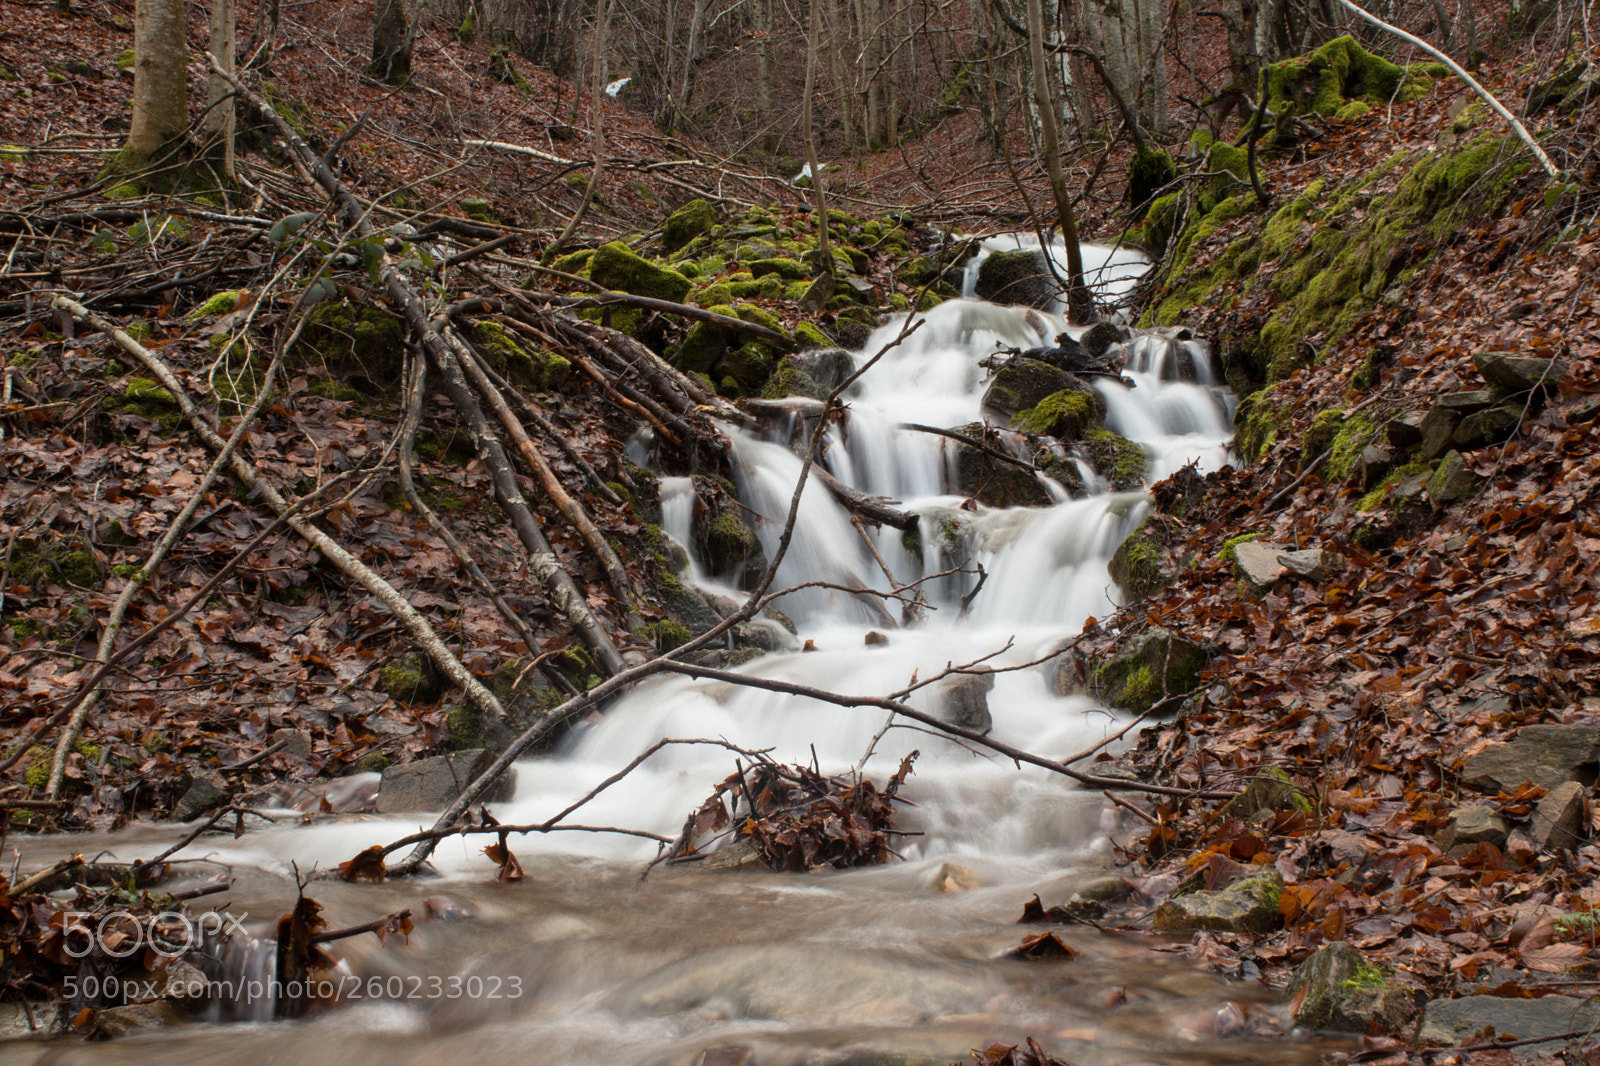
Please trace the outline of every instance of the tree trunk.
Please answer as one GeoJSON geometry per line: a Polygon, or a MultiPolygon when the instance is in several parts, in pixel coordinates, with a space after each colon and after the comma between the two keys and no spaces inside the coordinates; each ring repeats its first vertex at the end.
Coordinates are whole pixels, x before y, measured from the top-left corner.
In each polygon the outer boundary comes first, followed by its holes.
{"type": "MultiPolygon", "coordinates": [[[[234,146],[235,112],[231,85],[224,79],[213,72],[208,81],[208,107],[206,127],[212,141],[217,142],[213,150],[220,163],[224,177],[231,181],[234,176],[234,146]]],[[[232,74],[235,64],[235,19],[234,0],[212,0],[209,50],[223,71],[232,74]]]]}
{"type": "Polygon", "coordinates": [[[705,20],[706,0],[694,0],[679,88],[675,102],[675,113],[672,125],[676,126],[679,116],[688,115],[701,37],[705,20]]]}
{"type": "Polygon", "coordinates": [[[1068,258],[1067,300],[1069,322],[1079,324],[1088,322],[1092,316],[1092,301],[1083,281],[1083,264],[1074,214],[1062,169],[1055,106],[1048,89],[1044,48],[1044,26],[1042,0],[1028,0],[1029,36],[1028,45],[1034,97],[1040,120],[1041,150],[1049,177],[1068,258]]]}
{"type": "Polygon", "coordinates": [[[372,61],[369,70],[374,75],[393,84],[403,83],[410,75],[412,39],[404,0],[375,0],[372,61]]]}
{"type": "Polygon", "coordinates": [[[146,160],[168,142],[183,132],[187,124],[186,66],[187,52],[186,25],[182,0],[138,0],[135,10],[135,78],[132,121],[126,147],[137,163],[146,160]]]}
{"type": "Polygon", "coordinates": [[[856,101],[844,56],[845,24],[848,20],[833,0],[824,0],[823,11],[832,88],[839,113],[846,151],[853,153],[858,145],[858,121],[856,101]]]}
{"type": "Polygon", "coordinates": [[[819,266],[829,276],[834,275],[834,263],[829,241],[829,222],[823,174],[817,152],[813,116],[813,98],[815,90],[820,35],[822,31],[821,6],[832,0],[809,0],[809,30],[807,36],[807,56],[801,120],[817,216],[819,266]]]}

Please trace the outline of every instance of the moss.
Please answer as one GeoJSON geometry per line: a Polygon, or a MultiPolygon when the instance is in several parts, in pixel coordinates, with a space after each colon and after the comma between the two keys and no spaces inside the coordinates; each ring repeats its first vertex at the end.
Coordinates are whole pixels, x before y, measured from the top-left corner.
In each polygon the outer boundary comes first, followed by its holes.
{"type": "Polygon", "coordinates": [[[530,354],[506,328],[490,319],[476,322],[474,330],[481,349],[493,368],[516,385],[538,391],[557,390],[564,385],[570,373],[570,362],[563,357],[538,349],[530,354]]]}
{"type": "Polygon", "coordinates": [[[1152,530],[1159,530],[1160,526],[1153,526],[1147,521],[1125,539],[1114,554],[1107,569],[1111,577],[1130,600],[1142,599],[1166,586],[1170,578],[1163,568],[1163,550],[1152,530]]]}
{"type": "Polygon", "coordinates": [[[392,698],[403,703],[426,703],[435,699],[443,692],[443,685],[434,673],[431,663],[420,653],[413,652],[391,660],[378,670],[379,686],[392,698]]]}
{"type": "Polygon", "coordinates": [[[129,238],[138,244],[151,244],[163,241],[169,241],[179,244],[187,243],[191,235],[192,228],[188,222],[173,216],[161,216],[142,220],[129,227],[128,234],[129,238]]]}
{"type": "Polygon", "coordinates": [[[1350,100],[1362,100],[1373,106],[1384,106],[1397,97],[1404,84],[1409,84],[1413,95],[1425,91],[1429,83],[1425,77],[1408,79],[1404,69],[1368,52],[1353,38],[1347,35],[1329,42],[1307,55],[1271,65],[1268,69],[1268,106],[1275,115],[1288,116],[1312,114],[1333,118],[1350,100]]]}
{"type": "Polygon", "coordinates": [[[1371,113],[1373,107],[1364,100],[1354,100],[1343,105],[1333,117],[1336,121],[1349,122],[1371,113]]]}
{"type": "Polygon", "coordinates": [[[359,757],[352,766],[352,773],[369,773],[376,772],[380,773],[392,764],[390,757],[381,751],[370,751],[359,757]]]}
{"type": "Polygon", "coordinates": [[[1240,544],[1259,539],[1265,536],[1265,532],[1260,531],[1238,535],[1228,539],[1224,543],[1218,555],[1218,561],[1225,566],[1231,566],[1235,558],[1235,549],[1240,544]]]}
{"type": "Polygon", "coordinates": [[[802,396],[817,399],[825,398],[829,390],[820,385],[808,371],[791,356],[786,356],[772,373],[761,391],[761,397],[768,399],[781,399],[792,396],[802,396]]]}
{"type": "Polygon", "coordinates": [[[222,291],[214,294],[190,312],[186,317],[191,321],[210,316],[218,316],[230,313],[242,306],[249,299],[250,293],[248,289],[222,291]]]}
{"type": "Polygon", "coordinates": [[[1125,491],[1137,488],[1143,481],[1147,466],[1147,456],[1139,445],[1110,431],[1102,429],[1092,429],[1084,433],[1082,439],[1088,449],[1091,462],[1100,476],[1112,484],[1116,490],[1125,491]]]}
{"type": "Polygon", "coordinates": [[[675,302],[681,302],[693,288],[690,280],[676,272],[638,256],[620,242],[611,242],[596,249],[589,265],[589,277],[595,282],[611,290],[675,302]]]}
{"type": "Polygon", "coordinates": [[[1170,155],[1160,148],[1153,149],[1140,146],[1135,152],[1129,164],[1127,192],[1128,199],[1137,217],[1141,217],[1157,196],[1160,190],[1175,179],[1177,175],[1176,168],[1170,155]]]}
{"type": "Polygon", "coordinates": [[[393,316],[378,308],[354,305],[342,300],[320,303],[309,316],[303,344],[297,351],[309,349],[318,353],[329,368],[360,372],[378,386],[397,383],[403,371],[404,333],[400,322],[393,316]]]}
{"type": "Polygon", "coordinates": [[[487,225],[496,225],[499,221],[492,212],[489,201],[481,197],[470,197],[460,200],[460,207],[469,218],[487,225]]]}
{"type": "Polygon", "coordinates": [[[658,653],[665,654],[689,642],[693,637],[692,631],[687,627],[670,619],[664,619],[639,628],[638,637],[654,645],[658,653]]]}
{"type": "Polygon", "coordinates": [[[1076,440],[1087,431],[1099,426],[1101,417],[1092,393],[1069,388],[1050,395],[1033,407],[1018,413],[1011,421],[1011,428],[1026,433],[1076,440]]]}
{"type": "Polygon", "coordinates": [[[1302,438],[1301,466],[1305,466],[1328,449],[1344,423],[1344,408],[1335,408],[1317,412],[1302,438]]]}
{"type": "Polygon", "coordinates": [[[662,229],[663,244],[668,252],[676,251],[700,235],[714,228],[717,223],[716,213],[711,204],[702,199],[695,199],[680,208],[665,220],[662,229]]]}
{"type": "Polygon", "coordinates": [[[136,377],[129,380],[118,395],[106,398],[105,406],[119,411],[175,426],[178,417],[177,402],[173,394],[151,379],[136,377]]]}
{"type": "Polygon", "coordinates": [[[137,564],[125,563],[127,564],[115,564],[111,568],[113,574],[127,580],[143,580],[143,568],[137,564]]]}
{"type": "Polygon", "coordinates": [[[899,293],[893,293],[890,298],[890,306],[893,311],[898,312],[905,312],[910,310],[910,305],[908,297],[899,293]]]}
{"type": "Polygon", "coordinates": [[[1375,435],[1375,429],[1365,414],[1356,414],[1343,422],[1329,446],[1329,456],[1324,469],[1327,480],[1342,480],[1350,476],[1361,453],[1375,435]]]}
{"type": "Polygon", "coordinates": [[[1352,975],[1343,982],[1342,988],[1346,993],[1375,990],[1387,985],[1390,979],[1390,973],[1383,967],[1364,960],[1352,975]]]}
{"type": "Polygon", "coordinates": [[[444,720],[449,736],[449,746],[456,750],[469,750],[491,746],[486,729],[486,721],[482,713],[469,705],[450,709],[445,715],[444,720]]]}
{"type": "Polygon", "coordinates": [[[750,262],[749,267],[753,275],[758,278],[773,274],[787,280],[799,280],[808,278],[812,272],[805,264],[795,259],[784,257],[765,258],[750,262]]]}
{"type": "Polygon", "coordinates": [[[551,264],[551,268],[568,273],[587,277],[589,264],[595,253],[595,249],[583,249],[559,257],[551,264]]]}
{"type": "Polygon", "coordinates": [[[362,400],[362,394],[352,387],[332,377],[326,377],[313,380],[309,386],[309,393],[324,399],[346,402],[356,402],[362,400]]]}
{"type": "Polygon", "coordinates": [[[141,343],[146,343],[154,337],[155,329],[150,323],[142,320],[131,320],[124,326],[123,331],[132,339],[141,343]]]}

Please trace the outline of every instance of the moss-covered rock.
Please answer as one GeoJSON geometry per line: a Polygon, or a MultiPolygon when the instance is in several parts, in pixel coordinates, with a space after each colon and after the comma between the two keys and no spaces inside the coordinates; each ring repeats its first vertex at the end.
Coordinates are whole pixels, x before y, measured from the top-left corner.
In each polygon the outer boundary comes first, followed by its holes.
{"type": "Polygon", "coordinates": [[[1148,457],[1139,445],[1113,432],[1103,429],[1089,429],[1082,435],[1081,444],[1097,473],[1119,491],[1129,491],[1137,488],[1143,483],[1148,466],[1148,457]]]}
{"type": "Polygon", "coordinates": [[[1373,106],[1385,106],[1395,100],[1409,100],[1428,91],[1432,81],[1420,74],[1408,75],[1405,69],[1368,52],[1352,37],[1346,35],[1329,42],[1307,55],[1272,64],[1268,69],[1268,108],[1274,115],[1289,117],[1310,114],[1328,118],[1335,117],[1350,101],[1359,100],[1373,106]]]}
{"type": "Polygon", "coordinates": [[[227,290],[216,293],[199,305],[186,316],[190,320],[196,320],[205,317],[222,315],[230,313],[244,305],[251,295],[248,289],[227,290]]]}
{"type": "Polygon", "coordinates": [[[711,204],[702,199],[695,199],[684,205],[665,220],[662,230],[663,245],[668,252],[675,252],[717,225],[717,216],[711,204]]]}
{"type": "Polygon", "coordinates": [[[380,688],[399,703],[428,703],[438,699],[446,689],[445,681],[428,658],[418,651],[395,658],[379,669],[378,677],[380,688]]]}
{"type": "Polygon", "coordinates": [[[1174,180],[1177,175],[1176,167],[1170,155],[1162,149],[1142,146],[1136,149],[1130,161],[1128,172],[1127,197],[1136,218],[1144,216],[1148,207],[1159,194],[1161,189],[1174,180]]]}
{"type": "Polygon", "coordinates": [[[801,280],[809,277],[811,272],[807,265],[795,259],[783,257],[775,257],[764,259],[758,259],[748,264],[751,272],[757,279],[770,275],[776,275],[787,280],[801,280]]]}
{"type": "Polygon", "coordinates": [[[1123,540],[1109,562],[1108,572],[1129,602],[1140,600],[1166,587],[1174,577],[1164,566],[1164,527],[1146,519],[1136,530],[1123,540]]]}
{"type": "Polygon", "coordinates": [[[1192,692],[1197,687],[1199,674],[1210,657],[1205,646],[1163,627],[1151,627],[1107,659],[1091,664],[1089,675],[1091,691],[1109,706],[1138,713],[1147,711],[1167,698],[1192,692]]]}
{"type": "MultiPolygon", "coordinates": [[[[961,443],[957,448],[956,461],[957,489],[966,496],[990,507],[1048,507],[1055,501],[1035,474],[1025,468],[999,460],[976,448],[961,443]]],[[[981,422],[959,427],[958,432],[977,440],[984,439],[985,428],[981,422]]]]}
{"type": "Polygon", "coordinates": [[[538,348],[531,353],[502,325],[490,319],[475,323],[473,330],[480,349],[493,368],[515,385],[537,391],[557,390],[564,385],[570,373],[570,362],[562,357],[538,348]]]}
{"type": "Polygon", "coordinates": [[[1012,420],[1010,428],[1025,433],[1050,436],[1063,440],[1077,440],[1090,430],[1101,428],[1105,415],[1105,401],[1098,392],[1086,385],[1076,384],[1046,397],[1034,406],[1018,413],[1012,420]]]}
{"type": "Polygon", "coordinates": [[[1415,1013],[1415,1004],[1410,992],[1396,982],[1386,969],[1367,960],[1351,944],[1342,941],[1322,945],[1298,967],[1287,991],[1296,1005],[1295,1024],[1308,1029],[1353,1032],[1390,1032],[1415,1013]]]}
{"type": "Polygon", "coordinates": [[[692,288],[692,282],[681,274],[637,255],[624,244],[619,241],[606,244],[595,250],[589,262],[589,276],[591,280],[611,290],[675,302],[682,302],[692,288]]]}
{"type": "Polygon", "coordinates": [[[1024,305],[1047,310],[1054,305],[1060,290],[1049,270],[1042,252],[1036,250],[994,251],[980,263],[974,291],[978,297],[1002,304],[1024,305]]]}
{"type": "Polygon", "coordinates": [[[1181,933],[1205,930],[1241,934],[1265,934],[1277,928],[1280,922],[1279,903],[1283,888],[1282,878],[1275,869],[1241,878],[1221,890],[1197,891],[1165,900],[1152,915],[1154,926],[1158,931],[1181,933]]]}
{"type": "Polygon", "coordinates": [[[330,371],[348,374],[358,373],[378,388],[399,383],[404,367],[404,333],[400,320],[376,307],[360,306],[341,300],[321,302],[309,316],[302,343],[296,350],[298,362],[305,363],[305,351],[315,352],[330,371]]]}
{"type": "Polygon", "coordinates": [[[1075,391],[1080,383],[1071,374],[1043,362],[1029,359],[1016,359],[1000,369],[991,382],[982,400],[982,407],[998,421],[1008,422],[1019,413],[1035,407],[1049,397],[1063,391],[1075,391]]]}

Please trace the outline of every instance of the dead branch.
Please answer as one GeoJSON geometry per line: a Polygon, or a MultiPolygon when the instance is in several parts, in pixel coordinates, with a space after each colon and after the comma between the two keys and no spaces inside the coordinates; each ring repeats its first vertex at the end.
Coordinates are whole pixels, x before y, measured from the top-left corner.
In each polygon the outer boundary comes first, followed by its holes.
{"type": "Polygon", "coordinates": [[[912,423],[901,423],[898,428],[941,436],[970,446],[998,460],[1024,468],[1036,474],[1040,472],[1034,464],[989,446],[979,440],[952,430],[912,423]]]}
{"type": "Polygon", "coordinates": [[[320,932],[310,936],[310,944],[324,943],[352,937],[368,932],[380,933],[380,940],[383,935],[402,926],[403,922],[408,930],[411,913],[409,907],[379,917],[368,922],[354,926],[320,932]]]}
{"type": "Polygon", "coordinates": [[[897,510],[880,498],[870,496],[841,482],[820,465],[814,468],[813,473],[842,506],[862,520],[904,530],[916,529],[920,520],[918,512],[897,510]]]}

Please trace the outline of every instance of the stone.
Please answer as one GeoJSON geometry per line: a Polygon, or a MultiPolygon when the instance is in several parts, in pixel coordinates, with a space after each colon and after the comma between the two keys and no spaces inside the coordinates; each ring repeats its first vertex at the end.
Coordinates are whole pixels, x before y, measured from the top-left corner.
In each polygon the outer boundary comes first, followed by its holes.
{"type": "MultiPolygon", "coordinates": [[[[1018,507],[1049,507],[1055,502],[1038,476],[1025,468],[1001,461],[968,444],[958,444],[956,448],[957,490],[963,495],[991,507],[1003,508],[1018,507]]],[[[957,432],[979,440],[984,439],[986,430],[981,422],[958,427],[957,432]]]]}
{"type": "Polygon", "coordinates": [[[888,637],[884,634],[875,630],[866,632],[863,643],[867,646],[886,646],[890,643],[888,637]]]}
{"type": "MultiPolygon", "coordinates": [[[[1488,1027],[1487,1039],[1530,1039],[1591,1030],[1600,1025],[1600,1004],[1562,995],[1550,995],[1534,999],[1477,995],[1450,999],[1435,999],[1425,1005],[1414,1039],[1417,1044],[1457,1045],[1468,1039],[1476,1043],[1488,1027]]],[[[1566,1039],[1525,1045],[1510,1050],[1518,1058],[1533,1059],[1557,1054],[1567,1045],[1566,1039]]]]}
{"type": "Polygon", "coordinates": [[[102,1039],[113,1039],[145,1031],[164,1028],[182,1021],[184,1017],[173,1004],[165,999],[147,1003],[138,1003],[96,1011],[91,1024],[93,1034],[102,1039]]]}
{"type": "Polygon", "coordinates": [[[940,868],[933,879],[932,886],[938,892],[949,893],[973,890],[981,886],[981,882],[976,873],[969,868],[960,864],[945,862],[940,868]]]}
{"type": "Polygon", "coordinates": [[[1467,759],[1461,770],[1460,784],[1486,793],[1511,792],[1527,781],[1552,791],[1570,780],[1591,788],[1600,776],[1600,725],[1527,725],[1512,740],[1489,747],[1467,759]]]}
{"type": "Polygon", "coordinates": [[[1281,877],[1275,869],[1258,875],[1244,876],[1221,890],[1201,890],[1165,900],[1153,913],[1154,929],[1163,932],[1179,932],[1206,931],[1265,934],[1276,929],[1280,921],[1279,900],[1283,885],[1281,877]]]}
{"type": "Polygon", "coordinates": [[[800,310],[814,314],[821,313],[835,293],[836,283],[834,275],[828,272],[823,272],[808,287],[798,302],[800,310]]]}
{"type": "Polygon", "coordinates": [[[590,277],[592,281],[610,290],[681,303],[693,287],[691,281],[680,273],[640,257],[619,240],[598,247],[590,261],[590,277]]]}
{"type": "Polygon", "coordinates": [[[1055,303],[1061,290],[1050,273],[1043,254],[1036,250],[996,251],[987,256],[980,265],[974,291],[979,298],[1002,304],[1030,306],[1040,310],[1049,310],[1055,303]]]}
{"type": "Polygon", "coordinates": [[[1311,1029],[1356,1032],[1388,1033],[1414,1014],[1415,1006],[1409,991],[1395,982],[1385,970],[1369,962],[1351,945],[1343,941],[1322,945],[1298,967],[1287,990],[1292,1002],[1299,1004],[1294,1015],[1296,1025],[1311,1029]]]}
{"type": "Polygon", "coordinates": [[[1434,510],[1439,511],[1471,494],[1479,484],[1480,478],[1466,463],[1458,451],[1450,451],[1441,460],[1427,483],[1427,495],[1434,510]]]}
{"type": "Polygon", "coordinates": [[[1091,693],[1110,706],[1136,713],[1146,712],[1169,697],[1187,694],[1197,687],[1199,674],[1210,657],[1208,650],[1197,642],[1163,627],[1152,627],[1145,630],[1109,658],[1094,664],[1089,671],[1091,693]]]}
{"type": "Polygon", "coordinates": [[[1539,802],[1533,813],[1530,835],[1540,848],[1576,850],[1584,840],[1584,828],[1588,824],[1586,799],[1587,789],[1577,782],[1569,781],[1551,790],[1539,802]]]}
{"type": "Polygon", "coordinates": [[[412,652],[396,657],[379,669],[379,687],[392,698],[400,703],[419,704],[430,703],[438,699],[446,689],[448,683],[429,658],[420,652],[412,652]]]}
{"type": "Polygon", "coordinates": [[[1460,808],[1450,815],[1445,826],[1435,838],[1441,851],[1447,853],[1457,846],[1488,842],[1499,848],[1503,848],[1509,835],[1510,828],[1508,822],[1493,808],[1479,805],[1460,808]]]}
{"type": "Polygon", "coordinates": [[[1397,501],[1413,501],[1421,497],[1431,476],[1430,472],[1421,472],[1403,479],[1390,490],[1389,497],[1397,501]]]}
{"type": "Polygon", "coordinates": [[[309,758],[313,749],[313,739],[309,731],[284,728],[270,732],[267,738],[269,746],[282,741],[286,742],[281,753],[295,758],[304,759],[309,758]]]}
{"type": "Polygon", "coordinates": [[[711,852],[695,866],[700,870],[719,870],[749,868],[769,868],[756,839],[751,836],[735,836],[727,841],[723,846],[711,852]]]}
{"type": "Polygon", "coordinates": [[[1469,390],[1443,394],[1435,398],[1434,407],[1452,412],[1461,417],[1486,409],[1496,404],[1500,398],[1500,394],[1492,390],[1469,390]]]}
{"type": "Polygon", "coordinates": [[[1514,435],[1526,412],[1524,406],[1518,403],[1507,403],[1476,412],[1463,418],[1452,434],[1452,443],[1458,448],[1472,449],[1503,441],[1514,435]]]}
{"type": "Polygon", "coordinates": [[[994,676],[989,671],[956,677],[942,683],[937,690],[940,706],[939,716],[943,721],[975,733],[988,734],[993,724],[988,702],[988,693],[994,686],[994,676]]]}
{"type": "Polygon", "coordinates": [[[186,822],[230,801],[231,793],[226,783],[219,774],[206,772],[195,776],[189,788],[179,800],[173,812],[173,819],[186,822]]]}
{"type": "Polygon", "coordinates": [[[1410,450],[1423,441],[1422,427],[1427,412],[1413,411],[1388,420],[1384,428],[1385,437],[1394,448],[1402,452],[1410,450]]]}
{"type": "Polygon", "coordinates": [[[1103,359],[1107,351],[1117,345],[1127,342],[1130,336],[1127,328],[1108,321],[1101,321],[1094,324],[1078,338],[1078,342],[1086,353],[1097,359],[1103,359]]]}
{"type": "Polygon", "coordinates": [[[1394,466],[1394,457],[1391,452],[1376,445],[1367,445],[1356,459],[1356,471],[1361,487],[1366,491],[1380,484],[1394,466]]]}
{"type": "Polygon", "coordinates": [[[1080,388],[1081,384],[1071,374],[1040,361],[1029,359],[1015,359],[998,371],[986,390],[982,402],[983,409],[991,415],[997,423],[1008,423],[1016,415],[1035,406],[1053,394],[1080,388]]]}
{"type": "Polygon", "coordinates": [[[1288,547],[1263,540],[1240,542],[1234,546],[1234,573],[1255,593],[1259,595],[1271,590],[1279,579],[1288,573],[1287,567],[1280,561],[1280,556],[1293,550],[1288,547]]]}
{"type": "Polygon", "coordinates": [[[1277,559],[1287,570],[1315,583],[1320,583],[1330,574],[1342,568],[1345,559],[1341,555],[1318,548],[1295,551],[1286,551],[1279,554],[1277,559]]]}
{"type": "Polygon", "coordinates": [[[1449,450],[1456,427],[1461,417],[1461,413],[1450,408],[1436,404],[1427,412],[1418,428],[1422,439],[1415,447],[1415,459],[1429,463],[1449,450]]]}
{"type": "MultiPolygon", "coordinates": [[[[383,772],[376,804],[376,813],[387,814],[442,811],[494,761],[494,754],[485,749],[472,749],[418,760],[403,765],[387,767],[383,772]]],[[[511,798],[515,790],[515,770],[509,768],[482,798],[489,802],[504,802],[511,798]]]]}
{"type": "Polygon", "coordinates": [[[715,211],[711,204],[703,199],[695,199],[684,205],[665,220],[662,229],[662,241],[667,252],[674,252],[716,225],[717,219],[715,211]]]}
{"type": "Polygon", "coordinates": [[[1519,355],[1508,352],[1475,353],[1474,360],[1479,372],[1490,385],[1514,392],[1527,392],[1537,388],[1554,392],[1558,380],[1570,372],[1570,366],[1562,360],[1519,355]]]}
{"type": "Polygon", "coordinates": [[[1284,812],[1294,809],[1310,810],[1310,800],[1295,786],[1284,771],[1274,768],[1268,768],[1259,772],[1241,791],[1224,805],[1221,812],[1222,820],[1235,819],[1247,821],[1262,812],[1284,812]]]}

